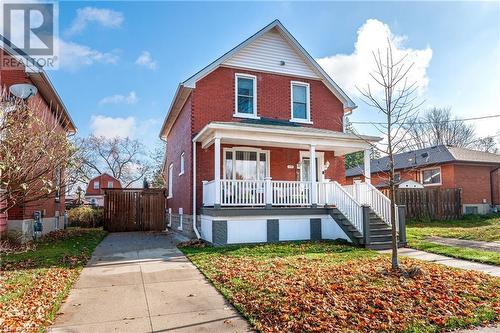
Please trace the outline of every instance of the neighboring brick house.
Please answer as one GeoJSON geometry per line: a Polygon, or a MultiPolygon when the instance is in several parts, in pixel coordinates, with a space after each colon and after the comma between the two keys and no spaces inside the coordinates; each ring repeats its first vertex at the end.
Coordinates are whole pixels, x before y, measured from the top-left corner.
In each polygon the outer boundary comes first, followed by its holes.
{"type": "Polygon", "coordinates": [[[122,186],[120,181],[114,177],[106,173],[104,173],[90,180],[87,186],[85,195],[85,199],[93,205],[100,207],[104,207],[104,189],[121,189],[122,186]]]}
{"type": "Polygon", "coordinates": [[[370,143],[380,140],[376,137],[361,137],[343,132],[344,117],[355,109],[356,105],[337,85],[284,27],[276,20],[179,85],[161,130],[160,137],[167,142],[166,155],[163,168],[167,182],[167,207],[169,211],[169,222],[173,229],[183,230],[216,244],[259,242],[278,240],[333,238],[353,239],[348,233],[355,230],[362,232],[360,206],[355,202],[339,198],[348,192],[338,183],[345,183],[344,154],[363,150],[368,159],[370,143]],[[344,232],[345,224],[336,223],[326,206],[340,208],[355,227],[344,232]]]}
{"type": "MultiPolygon", "coordinates": [[[[57,119],[59,126],[57,130],[63,131],[70,135],[76,133],[76,128],[62,100],[55,89],[46,73],[42,68],[32,64],[28,66],[29,60],[26,56],[20,56],[14,52],[12,48],[4,45],[0,49],[0,88],[4,91],[9,91],[9,87],[15,84],[24,83],[33,85],[37,88],[38,92],[35,96],[29,98],[27,102],[38,107],[37,111],[43,112],[44,116],[53,115],[54,119],[46,119],[49,121],[53,121],[57,119]],[[28,62],[23,62],[26,58],[28,62]]],[[[65,209],[64,191],[60,191],[53,197],[23,205],[19,205],[8,210],[7,214],[8,218],[8,230],[16,230],[20,231],[25,235],[29,235],[32,231],[33,215],[35,211],[41,212],[44,229],[44,233],[52,230],[56,227],[59,220],[59,216],[63,217],[65,209]]],[[[0,232],[6,227],[0,225],[0,232]]],[[[59,179],[63,177],[62,170],[59,179]]]]}
{"type": "MultiPolygon", "coordinates": [[[[500,155],[444,145],[443,145],[402,153],[395,155],[396,182],[411,180],[421,183],[425,187],[462,188],[462,198],[463,212],[484,214],[489,212],[492,206],[500,207],[500,155]]],[[[378,187],[387,187],[388,178],[387,167],[388,157],[371,160],[371,183],[378,187]]],[[[351,184],[357,180],[364,181],[363,170],[363,165],[346,170],[347,183],[351,184]]]]}

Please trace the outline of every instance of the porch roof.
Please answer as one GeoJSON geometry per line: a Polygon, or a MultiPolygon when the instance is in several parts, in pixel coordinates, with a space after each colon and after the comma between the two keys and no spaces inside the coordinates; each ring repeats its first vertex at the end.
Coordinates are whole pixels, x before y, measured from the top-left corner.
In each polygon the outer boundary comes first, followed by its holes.
{"type": "Polygon", "coordinates": [[[335,151],[338,155],[342,155],[370,148],[370,145],[381,140],[381,138],[372,136],[364,136],[316,128],[285,125],[274,125],[238,122],[210,122],[193,138],[193,142],[201,142],[202,148],[206,148],[213,144],[215,138],[220,138],[222,144],[229,144],[262,146],[307,149],[312,145],[316,146],[316,150],[335,151]]]}

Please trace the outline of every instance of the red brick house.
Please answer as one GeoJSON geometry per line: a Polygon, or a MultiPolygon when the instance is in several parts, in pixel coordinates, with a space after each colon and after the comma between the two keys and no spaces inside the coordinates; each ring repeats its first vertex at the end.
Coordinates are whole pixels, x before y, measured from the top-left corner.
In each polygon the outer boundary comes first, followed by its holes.
{"type": "MultiPolygon", "coordinates": [[[[55,121],[59,125],[58,130],[66,132],[69,135],[76,133],[76,128],[62,100],[55,89],[46,73],[42,68],[35,65],[26,65],[30,62],[28,57],[18,55],[9,47],[5,45],[0,49],[0,89],[8,91],[9,87],[15,84],[24,83],[34,85],[37,89],[37,94],[29,98],[27,102],[37,106],[39,111],[54,117],[53,119],[49,119],[46,121],[55,121]],[[22,61],[28,59],[28,62],[22,61]]],[[[61,191],[52,198],[17,206],[8,210],[7,214],[8,218],[7,229],[21,231],[24,235],[28,235],[32,232],[33,214],[36,210],[42,214],[43,233],[48,232],[56,228],[59,222],[59,217],[63,217],[65,208],[64,191],[61,191]]],[[[0,222],[0,231],[6,228],[0,222]]],[[[59,179],[63,178],[62,172],[59,179]]]]}
{"type": "MultiPolygon", "coordinates": [[[[485,214],[489,212],[493,206],[500,208],[500,155],[496,154],[449,146],[440,145],[433,147],[397,154],[395,158],[396,179],[398,183],[410,180],[420,183],[425,187],[462,188],[462,198],[463,212],[485,214]]],[[[371,160],[371,182],[378,188],[387,187],[388,176],[387,169],[387,157],[371,160]]],[[[346,170],[346,183],[351,184],[355,181],[364,181],[362,165],[346,170]]]]}
{"type": "MultiPolygon", "coordinates": [[[[342,185],[345,181],[344,154],[363,150],[369,159],[369,142],[375,142],[380,138],[366,136],[362,138],[343,132],[344,117],[357,107],[346,94],[325,72],[280,22],[276,20],[183,82],[179,84],[159,136],[167,142],[164,170],[167,183],[169,222],[172,228],[190,232],[214,244],[223,244],[308,239],[333,239],[340,238],[359,243],[382,243],[390,241],[382,229],[376,237],[367,241],[364,222],[369,223],[360,202],[353,199],[342,185]]],[[[389,216],[378,211],[382,226],[389,216]]]]}
{"type": "Polygon", "coordinates": [[[114,177],[106,173],[104,173],[90,180],[87,186],[85,195],[85,199],[89,201],[93,205],[104,207],[104,189],[121,189],[122,187],[121,182],[114,177]]]}

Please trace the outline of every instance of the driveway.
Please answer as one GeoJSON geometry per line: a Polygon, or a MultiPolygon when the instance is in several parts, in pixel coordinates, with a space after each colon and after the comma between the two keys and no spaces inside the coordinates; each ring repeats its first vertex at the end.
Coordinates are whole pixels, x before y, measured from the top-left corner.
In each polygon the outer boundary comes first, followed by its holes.
{"type": "Polygon", "coordinates": [[[195,332],[249,332],[248,324],[236,311],[206,280],[203,276],[175,246],[180,240],[176,234],[144,233],[113,233],[108,235],[96,249],[88,265],[83,270],[78,280],[61,308],[54,324],[48,332],[195,332]]]}

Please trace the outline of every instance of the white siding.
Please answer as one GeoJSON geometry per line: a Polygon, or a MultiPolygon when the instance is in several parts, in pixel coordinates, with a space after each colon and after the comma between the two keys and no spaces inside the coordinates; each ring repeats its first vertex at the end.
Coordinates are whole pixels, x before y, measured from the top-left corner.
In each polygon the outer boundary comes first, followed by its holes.
{"type": "Polygon", "coordinates": [[[222,64],[232,67],[239,67],[279,73],[312,78],[320,78],[317,74],[293,48],[289,44],[275,28],[259,37],[253,42],[242,49],[222,64]],[[285,61],[285,66],[280,65],[280,61],[285,61]]]}
{"type": "Polygon", "coordinates": [[[279,241],[306,240],[310,239],[310,218],[302,218],[298,219],[279,219],[279,241]]]}
{"type": "Polygon", "coordinates": [[[258,243],[267,241],[267,220],[227,220],[227,240],[228,244],[249,243],[258,243]]]}
{"type": "Polygon", "coordinates": [[[333,240],[338,239],[343,239],[348,241],[351,242],[350,238],[348,237],[336,222],[331,216],[328,216],[321,219],[322,238],[325,239],[329,239],[333,240]]]}

